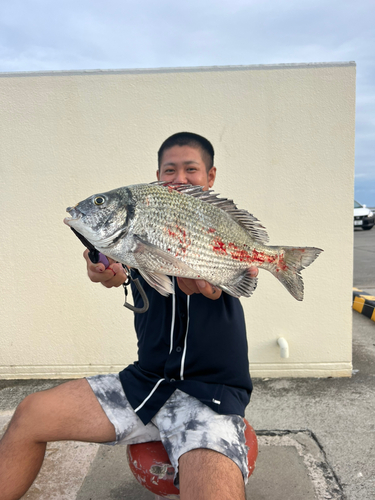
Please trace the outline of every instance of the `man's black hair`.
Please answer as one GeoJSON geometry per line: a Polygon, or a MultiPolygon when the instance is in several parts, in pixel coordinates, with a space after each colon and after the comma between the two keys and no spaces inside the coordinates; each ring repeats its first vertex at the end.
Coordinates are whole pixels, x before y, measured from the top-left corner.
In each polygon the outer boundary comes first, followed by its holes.
{"type": "Polygon", "coordinates": [[[202,158],[205,164],[207,172],[211,169],[214,164],[214,149],[211,143],[204,137],[194,133],[188,132],[181,132],[174,134],[165,140],[162,144],[158,152],[158,167],[160,171],[161,161],[164,151],[171,148],[175,146],[189,146],[193,148],[200,149],[202,154],[202,158]]]}

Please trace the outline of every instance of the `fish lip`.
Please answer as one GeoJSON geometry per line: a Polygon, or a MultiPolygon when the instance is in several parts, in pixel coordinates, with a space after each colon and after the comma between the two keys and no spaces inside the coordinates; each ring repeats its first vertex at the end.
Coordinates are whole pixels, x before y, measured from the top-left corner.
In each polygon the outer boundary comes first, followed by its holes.
{"type": "Polygon", "coordinates": [[[64,223],[68,225],[70,225],[71,222],[80,220],[82,218],[83,214],[75,207],[69,207],[65,210],[70,214],[70,217],[68,217],[64,218],[64,223]]]}

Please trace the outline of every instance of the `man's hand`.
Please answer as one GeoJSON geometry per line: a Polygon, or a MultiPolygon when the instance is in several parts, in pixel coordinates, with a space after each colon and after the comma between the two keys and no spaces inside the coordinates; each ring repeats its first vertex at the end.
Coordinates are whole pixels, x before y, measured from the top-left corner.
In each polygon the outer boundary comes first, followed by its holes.
{"type": "Polygon", "coordinates": [[[195,293],[201,293],[208,298],[213,300],[217,300],[221,296],[222,290],[214,286],[203,280],[197,280],[177,277],[177,281],[178,285],[183,292],[187,295],[191,295],[195,293]]]}
{"type": "MultiPolygon", "coordinates": [[[[191,295],[195,293],[201,293],[208,298],[214,300],[216,300],[221,297],[222,291],[220,288],[214,286],[207,282],[203,280],[196,280],[184,278],[177,277],[177,281],[178,285],[183,292],[187,295],[191,295]]],[[[250,274],[252,278],[256,278],[258,274],[258,268],[254,266],[250,268],[250,274]]]]}
{"type": "Polygon", "coordinates": [[[108,288],[121,286],[126,280],[126,275],[123,268],[121,264],[117,263],[113,259],[108,259],[111,265],[106,269],[102,263],[94,264],[91,261],[88,256],[89,252],[90,251],[86,250],[83,255],[87,263],[87,269],[89,278],[92,282],[99,283],[108,288]]]}

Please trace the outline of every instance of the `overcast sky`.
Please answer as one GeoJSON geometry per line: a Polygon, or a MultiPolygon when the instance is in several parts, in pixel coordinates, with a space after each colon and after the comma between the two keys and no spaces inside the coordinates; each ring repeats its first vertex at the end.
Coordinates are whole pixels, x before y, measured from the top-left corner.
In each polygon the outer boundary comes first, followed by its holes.
{"type": "Polygon", "coordinates": [[[375,4],[375,0],[193,0],[184,3],[178,0],[0,0],[0,72],[62,70],[147,68],[285,63],[332,62],[355,61],[357,65],[356,166],[356,181],[355,196],[357,200],[370,206],[375,206],[375,4]]]}

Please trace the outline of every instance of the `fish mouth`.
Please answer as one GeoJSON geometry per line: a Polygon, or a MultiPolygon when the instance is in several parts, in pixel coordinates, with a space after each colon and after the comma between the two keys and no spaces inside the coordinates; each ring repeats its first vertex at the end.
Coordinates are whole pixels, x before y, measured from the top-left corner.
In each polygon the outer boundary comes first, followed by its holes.
{"type": "Polygon", "coordinates": [[[83,214],[75,207],[69,207],[65,210],[70,214],[70,217],[65,217],[63,222],[69,226],[72,224],[70,223],[77,221],[81,219],[83,214]]]}

